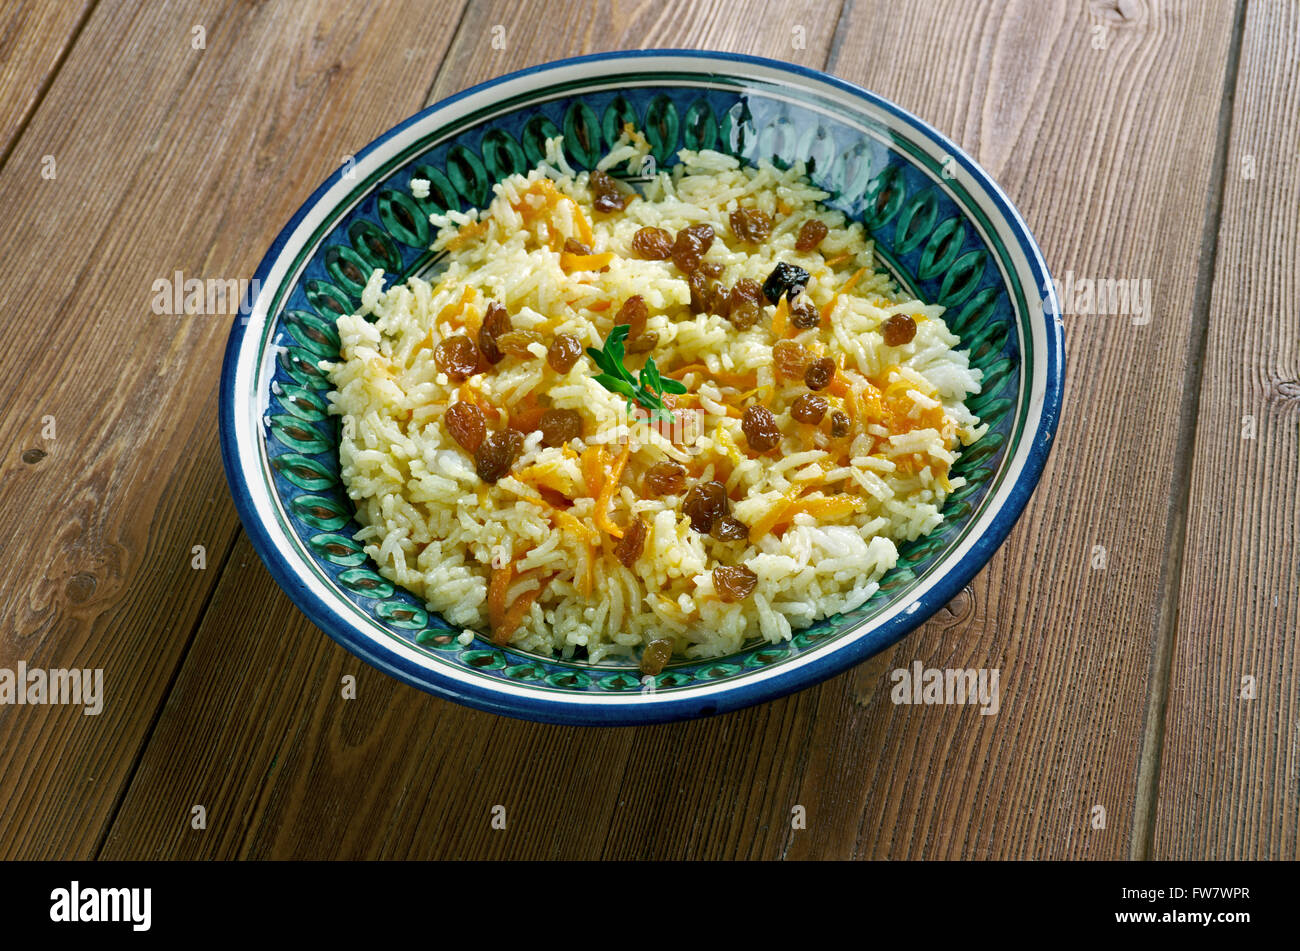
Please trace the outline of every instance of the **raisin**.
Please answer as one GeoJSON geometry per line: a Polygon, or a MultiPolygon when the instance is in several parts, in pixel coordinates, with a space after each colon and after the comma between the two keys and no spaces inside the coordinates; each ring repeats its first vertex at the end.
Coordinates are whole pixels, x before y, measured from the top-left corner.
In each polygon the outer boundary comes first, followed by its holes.
{"type": "Polygon", "coordinates": [[[820,325],[821,318],[820,314],[815,306],[808,301],[804,301],[791,309],[791,325],[800,330],[812,329],[820,325]]]}
{"type": "Polygon", "coordinates": [[[681,494],[685,487],[685,470],[681,465],[670,461],[663,461],[652,464],[645,473],[645,483],[647,488],[655,494],[661,496],[681,494]]]}
{"type": "Polygon", "coordinates": [[[548,349],[547,358],[548,365],[558,373],[566,373],[573,368],[582,355],[583,349],[579,340],[571,335],[558,334],[548,349]]]}
{"type": "Polygon", "coordinates": [[[780,261],[763,284],[763,292],[768,302],[775,305],[783,295],[792,302],[807,286],[809,279],[809,272],[798,266],[780,261]]]}
{"type": "Polygon", "coordinates": [[[535,343],[541,344],[543,338],[540,333],[533,331],[512,331],[497,337],[497,345],[502,353],[522,359],[531,359],[536,356],[528,347],[535,343]]]}
{"type": "Polygon", "coordinates": [[[582,433],[582,420],[579,413],[570,409],[547,409],[541,415],[539,425],[543,437],[542,442],[549,447],[557,447],[565,444],[572,439],[580,437],[582,433]]]}
{"type": "Polygon", "coordinates": [[[836,410],[831,414],[831,436],[835,438],[841,438],[849,434],[851,426],[851,422],[849,416],[842,411],[836,410]]]}
{"type": "Polygon", "coordinates": [[[915,336],[916,330],[916,322],[912,317],[901,314],[893,314],[882,324],[882,332],[885,344],[892,347],[901,346],[911,342],[915,336]]]}
{"type": "Polygon", "coordinates": [[[762,287],[757,281],[746,278],[738,281],[729,292],[732,306],[742,300],[747,300],[759,305],[763,292],[762,287]]]}
{"type": "Polygon", "coordinates": [[[644,332],[648,316],[648,309],[641,295],[633,295],[624,302],[618,311],[614,321],[615,325],[629,325],[629,338],[635,338],[644,332]]]}
{"type": "Polygon", "coordinates": [[[771,217],[759,209],[740,209],[731,213],[729,218],[731,229],[736,238],[743,242],[754,244],[759,244],[766,240],[771,232],[773,224],[771,217]]]}
{"type": "Polygon", "coordinates": [[[630,569],[643,552],[646,535],[645,523],[639,518],[634,518],[615,547],[614,552],[617,559],[626,567],[630,569]]]}
{"type": "Polygon", "coordinates": [[[445,420],[448,430],[457,443],[469,452],[474,453],[480,446],[485,436],[486,426],[484,415],[477,405],[459,400],[450,406],[445,415],[445,420]]]}
{"type": "Polygon", "coordinates": [[[725,486],[721,483],[712,481],[694,485],[686,494],[682,506],[683,513],[690,519],[692,528],[703,535],[709,533],[716,519],[728,513],[729,503],[725,486]]]}
{"type": "Polygon", "coordinates": [[[712,296],[708,280],[698,269],[688,274],[687,281],[690,292],[690,308],[692,313],[699,314],[709,312],[712,296]]]}
{"type": "Polygon", "coordinates": [[[746,599],[752,594],[757,585],[757,575],[744,565],[736,566],[721,565],[714,568],[712,574],[714,586],[720,599],[725,602],[732,603],[746,599]]]}
{"type": "Polygon", "coordinates": [[[746,330],[756,325],[761,317],[761,311],[758,305],[752,301],[743,299],[738,302],[733,302],[730,307],[728,317],[736,328],[740,330],[746,330]]]}
{"type": "Polygon", "coordinates": [[[494,301],[489,304],[478,335],[478,345],[485,359],[491,364],[498,363],[504,358],[496,342],[498,337],[512,330],[510,319],[505,307],[498,302],[494,301]]]}
{"type": "Polygon", "coordinates": [[[489,434],[480,445],[475,453],[476,473],[485,482],[494,484],[509,472],[512,465],[522,450],[525,436],[521,432],[511,429],[489,434]]]}
{"type": "Polygon", "coordinates": [[[712,245],[714,234],[712,227],[706,224],[700,224],[687,227],[678,232],[671,251],[672,260],[679,270],[686,274],[690,274],[698,268],[704,255],[712,245]]]}
{"type": "Polygon", "coordinates": [[[674,243],[673,235],[666,230],[655,227],[643,227],[634,234],[631,244],[633,250],[639,257],[649,260],[663,260],[668,258],[672,251],[674,243]]]}
{"type": "Polygon", "coordinates": [[[668,638],[658,638],[651,641],[644,650],[639,665],[640,672],[649,675],[656,675],[662,672],[670,660],[673,652],[673,641],[668,638]]]}
{"type": "Polygon", "coordinates": [[[722,515],[714,521],[709,533],[712,538],[719,541],[736,541],[748,539],[748,527],[741,521],[730,515],[722,515]]]}
{"type": "Polygon", "coordinates": [[[589,246],[572,238],[568,238],[564,243],[563,248],[563,252],[573,255],[587,256],[593,254],[593,249],[589,246]]]}
{"type": "Polygon", "coordinates": [[[803,345],[793,341],[783,340],[777,342],[773,347],[772,351],[774,370],[778,379],[783,378],[796,379],[802,377],[809,364],[811,356],[803,345]]]}
{"type": "Polygon", "coordinates": [[[796,242],[796,251],[805,252],[815,249],[827,235],[829,229],[825,223],[816,219],[810,219],[801,226],[796,242]]]}
{"type": "Polygon", "coordinates": [[[780,442],[781,434],[773,415],[767,408],[757,405],[751,405],[745,411],[742,421],[742,429],[751,448],[756,452],[766,452],[776,447],[780,442]]]}
{"type": "Polygon", "coordinates": [[[724,270],[724,266],[717,262],[702,262],[697,269],[707,277],[714,279],[720,277],[724,270]]]}
{"type": "Polygon", "coordinates": [[[593,193],[593,205],[597,211],[604,212],[620,211],[625,208],[630,196],[622,191],[618,185],[607,173],[598,170],[592,172],[589,177],[588,183],[593,193]]]}
{"type": "Polygon", "coordinates": [[[479,349],[468,336],[456,335],[443,340],[435,347],[434,358],[437,365],[451,379],[461,382],[473,375],[477,369],[479,360],[479,349]]]}
{"type": "Polygon", "coordinates": [[[656,332],[646,332],[633,337],[628,338],[625,344],[625,349],[627,353],[638,353],[652,351],[658,344],[660,335],[656,332]]]}
{"type": "Polygon", "coordinates": [[[816,425],[820,423],[828,408],[828,401],[823,397],[810,393],[806,393],[797,398],[792,405],[790,411],[791,417],[799,422],[816,425]]]}
{"type": "Polygon", "coordinates": [[[830,384],[836,373],[836,364],[831,358],[825,357],[813,362],[807,369],[804,375],[804,380],[809,389],[817,391],[824,389],[830,384]]]}

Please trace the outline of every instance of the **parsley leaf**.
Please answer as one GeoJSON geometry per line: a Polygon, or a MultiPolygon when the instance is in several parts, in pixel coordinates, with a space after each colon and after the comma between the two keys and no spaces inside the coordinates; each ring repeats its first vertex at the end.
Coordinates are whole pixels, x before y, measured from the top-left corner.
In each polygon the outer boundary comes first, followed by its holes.
{"type": "Polygon", "coordinates": [[[685,385],[671,378],[663,379],[653,358],[648,358],[638,376],[634,377],[624,364],[625,350],[624,343],[630,331],[630,326],[620,324],[611,329],[601,349],[587,348],[586,352],[603,372],[593,378],[609,391],[624,396],[630,408],[635,403],[650,412],[651,419],[672,423],[674,418],[664,404],[663,397],[665,393],[681,394],[687,392],[685,385]]]}

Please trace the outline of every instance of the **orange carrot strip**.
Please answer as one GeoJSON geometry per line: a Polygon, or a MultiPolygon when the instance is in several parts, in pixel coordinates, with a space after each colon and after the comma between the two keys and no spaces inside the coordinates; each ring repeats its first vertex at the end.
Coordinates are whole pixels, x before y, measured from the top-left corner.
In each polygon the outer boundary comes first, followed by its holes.
{"type": "Polygon", "coordinates": [[[828,320],[840,296],[851,291],[852,289],[866,272],[868,268],[861,268],[851,276],[845,284],[838,290],[833,295],[831,299],[821,312],[822,321],[828,320]]]}
{"type": "Polygon", "coordinates": [[[750,527],[749,540],[755,542],[773,530],[777,524],[787,520],[786,513],[796,504],[796,500],[803,487],[797,485],[788,490],[782,501],[778,502],[750,527]]]}
{"type": "Polygon", "coordinates": [[[788,312],[788,305],[787,298],[783,296],[778,302],[772,318],[771,327],[772,336],[776,339],[780,339],[785,336],[787,324],[786,319],[788,312]]]}
{"type": "Polygon", "coordinates": [[[829,259],[826,259],[825,263],[832,268],[838,264],[848,260],[852,256],[847,251],[829,259]]]}
{"type": "Polygon", "coordinates": [[[493,567],[489,585],[488,600],[489,623],[495,632],[504,610],[504,602],[506,593],[513,576],[514,564],[513,560],[501,568],[493,567]]]}
{"type": "Polygon", "coordinates": [[[608,508],[630,455],[631,447],[630,439],[624,446],[601,490],[595,501],[593,516],[596,526],[613,537],[621,539],[624,532],[610,521],[608,515],[608,508]]]}
{"type": "Polygon", "coordinates": [[[500,625],[494,625],[492,632],[492,641],[499,646],[507,644],[545,587],[544,582],[543,585],[522,594],[508,609],[500,625]]]}
{"type": "Polygon", "coordinates": [[[590,255],[572,254],[568,252],[562,252],[560,258],[561,268],[567,272],[576,271],[596,271],[610,263],[614,258],[613,252],[604,252],[590,255]]]}
{"type": "Polygon", "coordinates": [[[603,484],[604,452],[602,446],[596,445],[585,448],[581,455],[580,465],[588,491],[594,497],[599,494],[600,488],[603,484]]]}
{"type": "Polygon", "coordinates": [[[589,306],[588,309],[594,312],[602,312],[609,309],[612,304],[612,302],[608,300],[604,300],[589,306]]]}

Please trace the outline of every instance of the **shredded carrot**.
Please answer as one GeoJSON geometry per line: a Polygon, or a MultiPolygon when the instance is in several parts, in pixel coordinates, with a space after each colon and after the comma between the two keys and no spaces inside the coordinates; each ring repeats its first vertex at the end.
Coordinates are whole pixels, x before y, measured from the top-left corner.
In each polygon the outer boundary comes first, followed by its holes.
{"type": "Polygon", "coordinates": [[[493,625],[492,632],[492,641],[499,646],[507,644],[545,587],[544,585],[528,591],[521,595],[508,609],[499,625],[493,625]]]}
{"type": "Polygon", "coordinates": [[[628,440],[624,446],[601,490],[595,501],[593,516],[596,526],[613,537],[622,539],[624,532],[610,521],[608,515],[608,508],[630,455],[632,441],[628,440]]]}
{"type": "Polygon", "coordinates": [[[741,374],[733,373],[726,371],[713,371],[703,363],[692,363],[666,371],[661,371],[661,376],[668,376],[677,379],[689,372],[697,372],[725,385],[743,389],[749,389],[755,386],[756,380],[756,374],[752,372],[741,374]]]}
{"type": "Polygon", "coordinates": [[[778,302],[773,315],[771,325],[771,331],[772,335],[776,340],[785,337],[788,311],[788,304],[787,299],[784,295],[778,302]]]}
{"type": "Polygon", "coordinates": [[[580,271],[597,271],[606,266],[613,260],[614,254],[608,251],[589,255],[575,254],[567,252],[562,252],[560,258],[561,268],[567,272],[580,271]]]}
{"type": "Polygon", "coordinates": [[[848,260],[852,256],[847,251],[827,260],[824,262],[832,268],[839,264],[848,260]]]}
{"type": "Polygon", "coordinates": [[[542,416],[548,408],[538,404],[535,393],[531,392],[511,411],[510,416],[511,426],[521,432],[528,433],[538,428],[542,416]]]}
{"type": "Polygon", "coordinates": [[[612,302],[608,300],[600,301],[588,307],[588,309],[594,312],[602,312],[610,308],[612,302]]]}
{"type": "Polygon", "coordinates": [[[843,286],[833,294],[832,298],[822,310],[821,315],[823,321],[827,321],[841,296],[850,292],[860,279],[867,272],[868,268],[861,268],[853,274],[843,286]]]}
{"type": "Polygon", "coordinates": [[[458,229],[457,234],[450,239],[445,246],[445,250],[452,251],[457,250],[465,244],[481,235],[486,231],[488,226],[486,220],[464,224],[458,229]]]}
{"type": "Polygon", "coordinates": [[[755,542],[770,532],[781,522],[786,520],[786,514],[796,503],[796,499],[803,490],[803,486],[795,486],[786,492],[784,498],[779,501],[751,526],[749,536],[750,542],[755,542]]]}
{"type": "Polygon", "coordinates": [[[841,518],[853,513],[857,506],[857,500],[849,495],[837,495],[825,498],[800,500],[794,503],[786,514],[783,520],[788,521],[793,519],[794,515],[801,513],[809,514],[819,519],[827,520],[841,518]]]}
{"type": "Polygon", "coordinates": [[[594,497],[599,494],[600,488],[603,484],[603,472],[605,463],[603,447],[599,445],[593,445],[584,449],[581,456],[580,465],[589,494],[594,497]]]}
{"type": "Polygon", "coordinates": [[[505,596],[514,572],[514,564],[513,560],[500,568],[493,567],[490,578],[488,598],[489,623],[495,633],[498,628],[498,623],[503,616],[505,596]]]}

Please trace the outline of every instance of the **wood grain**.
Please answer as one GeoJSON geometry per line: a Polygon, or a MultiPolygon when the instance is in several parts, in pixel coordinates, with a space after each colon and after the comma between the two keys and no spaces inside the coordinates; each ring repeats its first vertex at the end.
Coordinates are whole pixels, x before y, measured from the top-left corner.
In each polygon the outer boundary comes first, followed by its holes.
{"type": "MultiPolygon", "coordinates": [[[[190,857],[594,857],[614,826],[629,820],[671,827],[661,843],[718,856],[748,845],[749,828],[772,829],[761,852],[779,851],[781,814],[746,787],[752,773],[793,776],[783,758],[760,764],[751,733],[806,734],[809,701],[797,698],[718,720],[647,730],[594,731],[548,727],[497,718],[423,696],[364,666],[327,640],[283,598],[242,541],[201,628],[102,854],[107,858],[165,854],[190,857]],[[219,799],[226,825],[196,835],[178,819],[205,796],[219,799]],[[633,754],[676,763],[672,787],[637,782],[633,754]],[[347,672],[357,677],[358,700],[342,701],[339,680],[347,672]],[[274,605],[272,616],[257,623],[246,617],[247,603],[274,605]],[[506,807],[507,835],[491,828],[492,806],[506,807]],[[230,666],[232,639],[256,676],[230,666]],[[730,832],[720,835],[720,823],[734,823],[730,832]]],[[[707,47],[777,55],[792,36],[781,3],[632,4],[533,4],[525,21],[512,3],[471,4],[430,97],[435,98],[503,72],[567,55],[641,45],[707,47]],[[505,26],[505,49],[492,48],[493,26],[505,26]]],[[[803,7],[805,49],[793,52],[823,62],[830,45],[835,20],[812,17],[812,4],[803,7]]]]}
{"type": "Polygon", "coordinates": [[[76,2],[42,2],[38,0],[9,0],[0,9],[0,165],[8,154],[18,135],[45,93],[63,58],[94,5],[95,0],[80,0],[76,2]]]}
{"type": "Polygon", "coordinates": [[[1300,285],[1295,273],[1300,250],[1295,224],[1300,201],[1300,124],[1300,7],[1293,3],[1252,3],[1248,7],[1236,90],[1195,447],[1176,637],[1174,641],[1153,856],[1172,859],[1296,859],[1300,854],[1300,548],[1300,285]],[[1246,678],[1253,678],[1253,699],[1248,699],[1246,678]]]}
{"type": "Polygon", "coordinates": [[[0,665],[103,668],[107,702],[97,718],[70,707],[0,707],[0,857],[87,857],[95,852],[234,538],[236,521],[220,467],[214,408],[217,378],[231,316],[162,317],[151,312],[153,281],[181,272],[201,278],[246,278],[291,212],[343,156],[418,107],[446,47],[445,22],[460,15],[459,2],[339,10],[328,4],[230,4],[102,5],[96,9],[0,175],[0,193],[13,197],[12,217],[31,224],[0,235],[7,276],[0,290],[0,313],[22,316],[21,329],[0,340],[0,363],[24,369],[0,380],[0,433],[0,515],[23,530],[0,537],[0,665]],[[37,162],[44,153],[57,156],[57,179],[39,180],[37,162]],[[206,568],[192,568],[195,544],[206,547],[206,568]],[[195,48],[195,25],[204,28],[204,49],[195,48]],[[391,37],[401,34],[403,54],[395,57],[391,37]]]}

